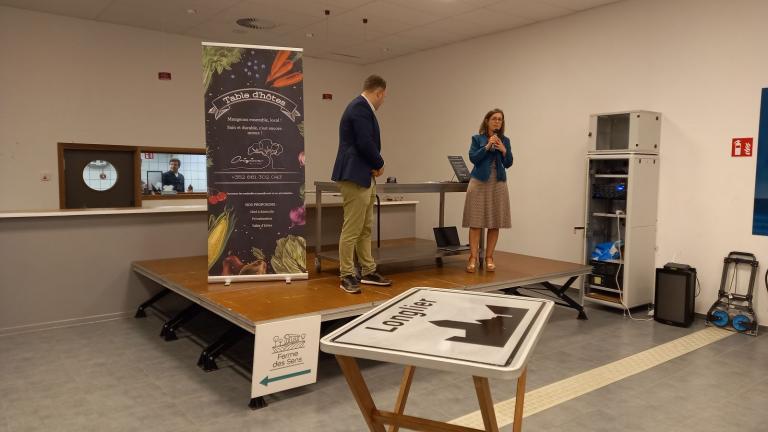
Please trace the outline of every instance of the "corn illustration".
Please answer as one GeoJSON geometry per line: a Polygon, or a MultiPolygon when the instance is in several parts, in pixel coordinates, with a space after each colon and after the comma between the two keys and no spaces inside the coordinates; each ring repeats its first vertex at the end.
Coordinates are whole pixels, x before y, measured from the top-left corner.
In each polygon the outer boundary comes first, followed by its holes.
{"type": "Polygon", "coordinates": [[[226,246],[230,236],[234,228],[235,221],[235,217],[232,213],[232,208],[226,208],[223,212],[215,218],[211,215],[209,219],[207,254],[208,258],[208,269],[210,270],[218,260],[222,254],[226,246]]]}

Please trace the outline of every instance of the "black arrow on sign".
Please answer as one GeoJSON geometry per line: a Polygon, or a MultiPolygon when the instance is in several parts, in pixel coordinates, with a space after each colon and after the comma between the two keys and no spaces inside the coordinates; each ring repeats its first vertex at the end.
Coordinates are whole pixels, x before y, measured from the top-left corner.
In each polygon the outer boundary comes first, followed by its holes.
{"type": "Polygon", "coordinates": [[[497,315],[490,319],[477,320],[474,322],[466,322],[447,320],[429,321],[433,324],[439,327],[465,330],[465,337],[455,336],[445,339],[449,341],[496,347],[504,347],[509,339],[516,329],[528,309],[525,309],[501,306],[485,305],[497,315]]]}

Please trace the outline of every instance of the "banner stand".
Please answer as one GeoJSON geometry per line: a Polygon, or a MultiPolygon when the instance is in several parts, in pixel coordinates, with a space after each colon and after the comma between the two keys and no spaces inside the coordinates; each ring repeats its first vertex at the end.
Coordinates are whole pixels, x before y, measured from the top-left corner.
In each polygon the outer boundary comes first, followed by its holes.
{"type": "Polygon", "coordinates": [[[264,281],[283,280],[287,283],[290,283],[294,280],[308,280],[308,273],[292,273],[288,274],[277,274],[255,275],[239,275],[235,277],[227,276],[208,276],[208,283],[223,283],[227,285],[233,282],[264,281]]]}
{"type": "Polygon", "coordinates": [[[302,49],[203,42],[202,54],[208,194],[208,283],[246,281],[307,279],[306,256],[304,187],[305,177],[302,49]]]}

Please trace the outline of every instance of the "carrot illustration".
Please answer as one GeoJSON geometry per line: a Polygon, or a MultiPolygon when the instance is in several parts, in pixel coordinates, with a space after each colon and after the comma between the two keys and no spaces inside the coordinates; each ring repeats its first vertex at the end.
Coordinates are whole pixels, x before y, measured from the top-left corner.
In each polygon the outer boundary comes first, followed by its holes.
{"type": "Polygon", "coordinates": [[[276,76],[276,71],[281,68],[281,67],[285,62],[288,58],[291,51],[283,50],[279,51],[274,60],[270,70],[270,74],[268,76],[268,81],[272,79],[276,76]]]}
{"type": "Polygon", "coordinates": [[[302,81],[304,75],[300,72],[296,72],[277,79],[273,82],[272,87],[283,87],[291,85],[302,81]]]}
{"type": "Polygon", "coordinates": [[[274,74],[270,74],[267,79],[267,82],[269,82],[280,77],[290,71],[293,67],[294,63],[290,60],[286,60],[280,68],[276,70],[274,74]]]}

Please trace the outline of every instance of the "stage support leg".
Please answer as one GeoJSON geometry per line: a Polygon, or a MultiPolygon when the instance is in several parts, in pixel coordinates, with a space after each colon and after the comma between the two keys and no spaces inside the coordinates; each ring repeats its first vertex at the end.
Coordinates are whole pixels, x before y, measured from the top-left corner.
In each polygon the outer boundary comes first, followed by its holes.
{"type": "Polygon", "coordinates": [[[164,324],[160,334],[166,341],[172,341],[178,339],[176,332],[182,325],[188,322],[201,312],[204,310],[197,304],[192,304],[164,324]]]}
{"type": "Polygon", "coordinates": [[[168,288],[165,288],[159,292],[143,303],[138,307],[134,318],[143,318],[147,316],[145,310],[150,307],[156,302],[171,292],[168,288]]]}
{"type": "Polygon", "coordinates": [[[249,333],[232,323],[229,329],[217,340],[203,350],[198,360],[197,365],[206,372],[218,370],[216,359],[227,350],[233,346],[249,333]]]}

